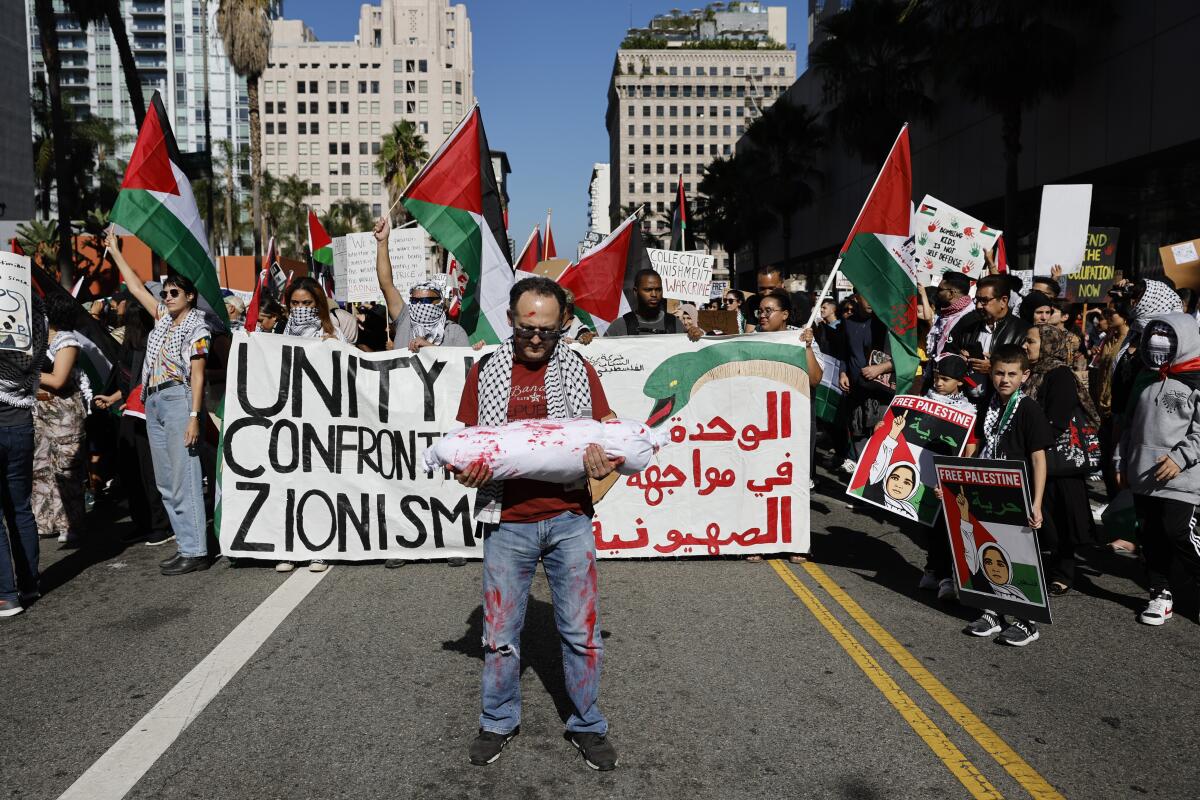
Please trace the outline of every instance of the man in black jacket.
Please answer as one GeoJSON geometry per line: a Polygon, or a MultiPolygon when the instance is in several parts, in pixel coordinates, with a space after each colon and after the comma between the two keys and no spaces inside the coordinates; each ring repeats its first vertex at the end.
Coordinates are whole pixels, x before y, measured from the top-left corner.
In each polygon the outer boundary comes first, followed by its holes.
{"type": "Polygon", "coordinates": [[[972,372],[978,376],[990,374],[990,355],[996,347],[1008,344],[1022,345],[1029,324],[1011,313],[1009,284],[1005,275],[987,275],[978,282],[975,295],[976,313],[961,320],[951,332],[942,352],[959,353],[968,359],[972,372]]]}

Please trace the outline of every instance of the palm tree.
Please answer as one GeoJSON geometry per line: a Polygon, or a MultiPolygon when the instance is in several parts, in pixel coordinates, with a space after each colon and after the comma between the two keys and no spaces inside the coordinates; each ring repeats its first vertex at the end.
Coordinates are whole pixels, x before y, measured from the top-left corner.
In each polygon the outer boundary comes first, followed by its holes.
{"type": "Polygon", "coordinates": [[[400,196],[412,178],[429,157],[424,138],[417,133],[416,125],[411,120],[402,120],[393,125],[392,130],[385,134],[382,141],[381,149],[375,164],[376,171],[383,180],[387,189],[390,208],[395,204],[395,199],[400,196]]]}
{"type": "Polygon", "coordinates": [[[130,138],[118,134],[116,121],[85,114],[71,123],[71,137],[64,150],[57,146],[52,128],[53,124],[47,89],[40,75],[34,82],[32,97],[34,171],[37,199],[42,216],[48,218],[50,214],[51,196],[57,185],[57,155],[61,150],[69,166],[68,195],[77,201],[77,209],[108,208],[114,202],[123,172],[123,164],[115,160],[115,151],[130,138]]]}
{"type": "Polygon", "coordinates": [[[54,143],[53,158],[59,219],[58,230],[58,247],[56,256],[60,280],[65,286],[71,286],[74,280],[72,255],[73,251],[70,221],[74,207],[70,186],[72,173],[70,159],[72,150],[71,133],[64,111],[60,75],[61,69],[56,14],[52,0],[35,0],[34,7],[42,57],[45,67],[49,100],[50,132],[54,143]]]}
{"type": "Polygon", "coordinates": [[[1044,97],[1063,93],[1071,87],[1080,44],[1092,40],[1095,26],[1110,23],[1112,16],[1111,4],[1105,0],[961,0],[941,0],[939,6],[946,30],[946,55],[966,96],[976,99],[1000,116],[1005,165],[1004,231],[1015,245],[1020,225],[1018,163],[1022,148],[1021,133],[1024,109],[1037,105],[1044,97]]]}
{"type": "Polygon", "coordinates": [[[373,227],[374,223],[369,204],[364,201],[353,198],[347,198],[333,203],[327,211],[320,216],[321,223],[331,238],[345,235],[352,232],[369,230],[373,227]]]}
{"type": "Polygon", "coordinates": [[[273,0],[219,0],[217,15],[217,27],[230,63],[237,74],[246,78],[250,121],[252,192],[252,210],[254,253],[257,260],[261,255],[262,215],[260,192],[262,180],[260,116],[259,103],[259,80],[268,63],[271,38],[271,22],[269,12],[273,0]]]}
{"type": "Polygon", "coordinates": [[[128,37],[120,0],[65,0],[67,8],[77,17],[84,28],[91,24],[104,20],[110,29],[119,54],[123,75],[132,109],[134,113],[136,126],[139,130],[145,117],[145,103],[140,80],[128,37]]]}
{"type": "MultiPolygon", "coordinates": [[[[926,93],[926,82],[934,65],[932,43],[935,39],[929,5],[905,0],[856,0],[849,8],[829,17],[822,25],[826,38],[809,53],[809,65],[821,76],[829,128],[837,133],[847,148],[871,165],[881,166],[903,122],[918,118],[928,118],[934,110],[934,100],[926,93]]],[[[968,38],[973,47],[978,42],[974,35],[968,38]]],[[[1002,64],[1007,67],[1010,58],[1004,57],[1002,64]]]]}
{"type": "Polygon", "coordinates": [[[293,175],[278,182],[276,188],[277,195],[283,207],[283,216],[280,222],[281,228],[291,228],[287,233],[295,235],[296,253],[303,253],[306,249],[307,200],[310,194],[310,185],[308,181],[293,175]]]}
{"type": "Polygon", "coordinates": [[[824,146],[824,133],[817,121],[817,114],[803,105],[795,105],[781,98],[748,127],[747,136],[750,146],[760,154],[765,164],[766,180],[759,186],[764,203],[776,217],[782,239],[785,270],[791,266],[791,220],[798,209],[811,203],[816,194],[810,182],[820,179],[820,173],[816,166],[818,155],[824,146]]]}
{"type": "MultiPolygon", "coordinates": [[[[224,191],[213,194],[224,221],[224,243],[230,253],[233,249],[236,242],[240,244],[241,237],[240,232],[235,235],[235,222],[240,223],[240,208],[238,187],[235,182],[235,170],[239,157],[235,142],[229,139],[222,139],[215,142],[218,151],[213,154],[213,171],[214,181],[219,173],[224,183],[224,191]]],[[[217,234],[213,231],[214,240],[217,234]]]]}

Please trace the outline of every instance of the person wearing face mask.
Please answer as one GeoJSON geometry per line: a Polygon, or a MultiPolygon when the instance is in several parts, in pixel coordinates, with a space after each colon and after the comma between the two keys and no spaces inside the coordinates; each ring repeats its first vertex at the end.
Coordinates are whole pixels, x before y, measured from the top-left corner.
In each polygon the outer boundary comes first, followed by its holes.
{"type": "Polygon", "coordinates": [[[310,277],[305,276],[294,280],[288,287],[285,293],[285,304],[288,309],[288,318],[283,334],[302,338],[343,339],[341,332],[334,324],[330,315],[328,301],[324,291],[320,284],[310,277]]]}
{"type": "Polygon", "coordinates": [[[1173,594],[1170,580],[1173,569],[1180,565],[1188,576],[1193,594],[1200,579],[1200,536],[1196,533],[1195,516],[1200,497],[1200,332],[1192,316],[1178,311],[1146,319],[1138,350],[1145,369],[1135,382],[1117,457],[1118,481],[1132,490],[1139,527],[1140,544],[1145,560],[1150,597],[1138,620],[1146,625],[1161,626],[1173,617],[1173,594]]]}
{"type": "Polygon", "coordinates": [[[141,379],[145,406],[147,437],[150,445],[156,483],[178,545],[178,553],[160,563],[162,575],[180,575],[208,568],[211,564],[207,551],[203,471],[200,455],[201,417],[204,412],[205,365],[213,337],[202,311],[197,307],[198,291],[190,279],[171,272],[163,283],[161,298],[154,298],[121,254],[115,234],[110,229],[106,244],[131,294],[156,321],[148,336],[141,379]]]}
{"type": "Polygon", "coordinates": [[[432,282],[419,283],[410,288],[407,303],[393,281],[393,271],[388,250],[388,239],[391,229],[390,221],[386,216],[380,218],[375,225],[374,234],[377,241],[376,265],[378,282],[384,295],[388,316],[392,323],[393,349],[407,347],[412,353],[430,345],[457,346],[470,346],[469,336],[463,328],[447,318],[440,287],[432,282]]]}

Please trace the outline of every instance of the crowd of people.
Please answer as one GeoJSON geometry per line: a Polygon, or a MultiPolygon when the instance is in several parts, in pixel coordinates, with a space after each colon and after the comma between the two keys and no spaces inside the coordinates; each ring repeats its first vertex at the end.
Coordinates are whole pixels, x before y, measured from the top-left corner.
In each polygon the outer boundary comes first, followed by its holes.
{"type": "MultiPolygon", "coordinates": [[[[1113,553],[1144,558],[1150,595],[1139,621],[1159,626],[1173,617],[1172,570],[1182,566],[1193,583],[1200,577],[1200,540],[1193,530],[1200,485],[1200,329],[1193,296],[1162,279],[1120,282],[1085,319],[1063,299],[1057,276],[1038,278],[1023,296],[1013,275],[992,273],[975,282],[952,273],[920,295],[921,367],[911,390],[977,415],[963,456],[1024,461],[1032,485],[1030,526],[1039,530],[1050,595],[1062,595],[1075,588],[1078,551],[1099,543],[1090,497],[1101,494],[1114,504],[1129,491],[1139,524],[1102,543],[1113,553]],[[1068,434],[1080,425],[1096,434],[1102,457],[1081,467],[1068,434]]],[[[212,414],[224,392],[230,336],[188,278],[171,271],[162,282],[143,283],[122,256],[115,235],[105,242],[127,288],[92,310],[121,344],[110,385],[94,386],[81,362],[77,302],[63,292],[34,300],[37,322],[32,355],[0,353],[0,452],[4,471],[5,553],[0,554],[0,616],[13,616],[39,598],[39,539],[55,538],[68,548],[86,543],[89,494],[121,491],[128,499],[133,541],[176,548],[159,566],[164,577],[206,570],[212,563],[216,420],[212,414]]],[[[574,713],[567,725],[570,738],[593,767],[610,770],[618,760],[597,702],[601,661],[591,499],[586,486],[522,480],[493,481],[485,466],[477,464],[456,477],[479,492],[476,517],[494,526],[484,544],[485,676],[479,736],[471,744],[471,763],[492,763],[519,728],[519,644],[522,619],[501,609],[524,608],[534,565],[542,559],[555,594],[572,599],[556,610],[574,713]],[[586,591],[559,592],[582,574],[586,591]]],[[[813,424],[831,455],[831,469],[851,473],[898,390],[888,331],[861,292],[835,301],[798,290],[777,267],[759,270],[754,291],[728,290],[708,305],[724,329],[702,328],[699,308],[685,304],[669,311],[659,274],[647,268],[632,277],[632,309],[607,327],[606,337],[682,334],[692,341],[711,335],[794,332],[814,387],[833,363],[842,396],[836,419],[813,424]]],[[[511,339],[478,361],[469,374],[457,418],[466,426],[542,417],[613,417],[586,350],[598,334],[575,316],[572,296],[552,280],[531,276],[515,283],[510,298],[511,339]]],[[[387,245],[390,223],[382,218],[375,228],[381,303],[342,308],[312,277],[292,279],[279,299],[260,298],[253,327],[260,334],[335,340],[369,351],[469,345],[468,332],[452,319],[440,284],[422,281],[403,292],[395,288],[387,245]]],[[[928,559],[919,586],[948,601],[956,596],[949,539],[939,526],[929,531],[928,559]]],[[[966,632],[1021,647],[1039,638],[1037,623],[985,610],[966,632]]],[[[594,445],[583,459],[589,479],[602,480],[619,465],[594,445]]],[[[232,293],[225,301],[231,328],[244,327],[248,308],[232,293]]],[[[896,474],[902,490],[911,492],[917,476],[896,474]]],[[[290,572],[297,564],[280,560],[275,569],[290,572]]],[[[318,559],[307,566],[318,573],[328,567],[318,559]]]]}

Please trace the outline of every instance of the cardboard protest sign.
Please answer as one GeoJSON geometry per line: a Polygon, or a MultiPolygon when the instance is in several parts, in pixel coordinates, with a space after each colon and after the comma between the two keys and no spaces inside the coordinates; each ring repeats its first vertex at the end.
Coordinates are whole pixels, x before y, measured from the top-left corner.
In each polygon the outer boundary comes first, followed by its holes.
{"type": "Polygon", "coordinates": [[[1054,265],[1061,266],[1064,276],[1072,275],[1081,268],[1087,244],[1092,192],[1092,184],[1075,184],[1071,185],[1045,185],[1043,189],[1033,273],[1038,276],[1049,276],[1054,265]]]}
{"type": "Polygon", "coordinates": [[[1177,287],[1182,288],[1200,289],[1200,238],[1164,246],[1159,248],[1160,257],[1162,261],[1165,274],[1172,279],[1177,287]]]}
{"type": "Polygon", "coordinates": [[[1107,298],[1107,293],[1115,281],[1116,250],[1120,229],[1111,227],[1090,227],[1088,233],[1087,244],[1082,265],[1078,271],[1070,275],[1064,275],[1065,295],[1068,302],[1089,303],[1104,302],[1107,298]]]}
{"type": "Polygon", "coordinates": [[[847,494],[905,518],[933,526],[940,508],[933,489],[937,486],[933,460],[936,455],[959,455],[970,437],[976,414],[934,400],[910,395],[901,395],[894,398],[882,421],[866,444],[847,489],[847,494]]]}
{"type": "Polygon", "coordinates": [[[31,353],[33,342],[33,327],[31,293],[31,262],[29,257],[8,252],[0,252],[0,350],[31,353]]]}
{"type": "Polygon", "coordinates": [[[732,309],[726,310],[708,310],[702,309],[698,311],[696,324],[706,332],[712,334],[732,335],[739,333],[738,318],[739,312],[732,309]]]}
{"type": "Polygon", "coordinates": [[[688,252],[654,249],[647,249],[651,265],[662,278],[663,297],[702,304],[707,302],[711,296],[712,275],[715,257],[699,252],[688,252]]]}
{"type": "MultiPolygon", "coordinates": [[[[383,297],[378,281],[376,267],[376,240],[371,232],[350,233],[333,241],[335,291],[339,298],[347,302],[381,301],[383,297]]],[[[426,257],[428,238],[424,230],[418,227],[391,230],[388,245],[394,284],[406,298],[410,287],[426,279],[428,271],[426,257]]]]}
{"type": "Polygon", "coordinates": [[[993,249],[1002,232],[989,227],[981,221],[927,194],[915,212],[914,231],[920,285],[936,285],[945,272],[958,272],[975,279],[982,277],[986,269],[984,253],[993,249]]]}
{"type": "Polygon", "coordinates": [[[1029,481],[1023,461],[967,459],[940,456],[935,459],[960,602],[971,607],[990,610],[1024,619],[1050,623],[1051,618],[1037,532],[1028,525],[1030,513],[1029,481]]]}
{"type": "MultiPolygon", "coordinates": [[[[482,557],[483,527],[473,517],[474,494],[445,473],[426,474],[420,465],[424,449],[453,427],[468,368],[487,351],[430,346],[414,354],[404,351],[368,353],[334,342],[238,332],[231,348],[220,455],[220,504],[216,524],[223,554],[276,560],[482,557]]],[[[652,557],[809,551],[809,388],[802,348],[794,344],[794,333],[690,343],[684,336],[594,341],[580,351],[594,365],[615,414],[669,432],[670,443],[644,471],[593,484],[595,544],[602,557],[652,557]]]]}

